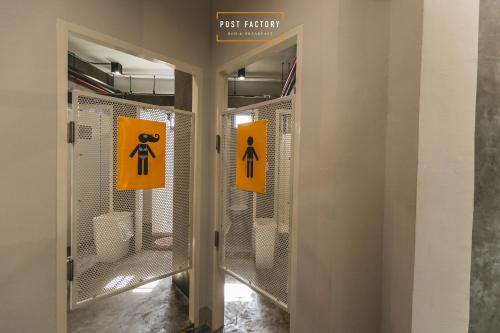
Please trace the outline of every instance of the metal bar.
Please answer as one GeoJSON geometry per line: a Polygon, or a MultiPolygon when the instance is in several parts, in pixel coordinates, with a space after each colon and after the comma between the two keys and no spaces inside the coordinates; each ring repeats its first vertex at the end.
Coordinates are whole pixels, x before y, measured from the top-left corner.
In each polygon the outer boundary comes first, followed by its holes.
{"type": "Polygon", "coordinates": [[[188,112],[191,117],[191,122],[190,155],[190,174],[189,197],[189,241],[191,245],[189,248],[188,256],[189,256],[189,268],[193,268],[193,250],[194,228],[193,223],[194,219],[193,208],[194,195],[195,163],[195,153],[194,149],[196,134],[195,127],[196,129],[196,113],[188,112]]]}
{"type": "MultiPolygon", "coordinates": [[[[70,249],[71,251],[70,256],[73,258],[77,251],[77,237],[74,228],[76,217],[75,209],[76,201],[75,189],[73,185],[73,181],[75,173],[75,165],[74,161],[75,157],[75,145],[71,145],[70,154],[69,153],[70,163],[70,167],[69,180],[71,185],[69,185],[70,205],[69,209],[70,211],[70,249]]],[[[72,107],[69,116],[71,120],[75,125],[75,129],[78,124],[78,91],[72,94],[72,107]]],[[[69,306],[71,311],[75,307],[77,300],[77,293],[74,289],[74,282],[72,281],[70,285],[69,292],[70,305],[69,306]]]]}
{"type": "Polygon", "coordinates": [[[277,103],[284,102],[292,100],[293,96],[286,96],[282,97],[266,101],[235,109],[229,110],[225,110],[220,113],[223,115],[230,114],[241,113],[245,111],[248,111],[277,103]]]}

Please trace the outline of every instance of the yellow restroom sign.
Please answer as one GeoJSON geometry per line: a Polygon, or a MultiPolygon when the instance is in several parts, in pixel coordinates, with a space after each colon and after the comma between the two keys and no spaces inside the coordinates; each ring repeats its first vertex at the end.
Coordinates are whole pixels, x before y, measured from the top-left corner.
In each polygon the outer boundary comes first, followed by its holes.
{"type": "Polygon", "coordinates": [[[165,161],[166,139],[166,128],[165,123],[119,116],[117,130],[117,162],[116,185],[117,190],[129,190],[142,189],[161,188],[165,186],[165,161]]]}
{"type": "Polygon", "coordinates": [[[265,193],[266,189],[266,169],[267,121],[263,120],[259,120],[250,123],[239,125],[237,129],[236,176],[236,188],[243,190],[254,192],[265,193]]]}

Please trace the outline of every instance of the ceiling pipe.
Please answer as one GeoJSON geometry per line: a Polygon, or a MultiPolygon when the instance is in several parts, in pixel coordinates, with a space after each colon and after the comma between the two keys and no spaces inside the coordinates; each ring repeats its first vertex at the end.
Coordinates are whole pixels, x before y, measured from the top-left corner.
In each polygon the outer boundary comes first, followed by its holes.
{"type": "Polygon", "coordinates": [[[281,65],[281,88],[283,91],[284,83],[284,62],[282,62],[281,65]]]}
{"type": "Polygon", "coordinates": [[[84,86],[96,92],[103,94],[110,94],[109,92],[94,85],[71,74],[69,72],[68,77],[68,79],[71,81],[75,82],[84,86]]]}
{"type": "Polygon", "coordinates": [[[292,79],[289,84],[286,91],[285,92],[285,96],[289,96],[290,95],[292,91],[295,86],[296,80],[296,73],[294,73],[292,79]]]}
{"type": "Polygon", "coordinates": [[[292,89],[295,84],[296,72],[296,60],[295,58],[291,69],[290,70],[289,74],[282,90],[281,97],[289,95],[292,89]]]}
{"type": "Polygon", "coordinates": [[[107,92],[109,94],[116,94],[121,93],[121,91],[116,89],[109,85],[88,75],[81,72],[75,69],[69,67],[68,72],[69,74],[77,78],[82,81],[86,82],[92,86],[96,87],[107,92]]]}

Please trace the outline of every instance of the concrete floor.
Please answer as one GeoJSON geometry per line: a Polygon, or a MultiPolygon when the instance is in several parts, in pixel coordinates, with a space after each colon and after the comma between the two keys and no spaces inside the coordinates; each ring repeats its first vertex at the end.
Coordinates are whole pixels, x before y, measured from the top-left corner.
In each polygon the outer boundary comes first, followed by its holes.
{"type": "Polygon", "coordinates": [[[189,325],[188,313],[189,309],[188,300],[176,287],[172,285],[171,278],[161,280],[121,294],[100,300],[68,313],[68,333],[175,333],[189,325]]]}
{"type": "Polygon", "coordinates": [[[225,325],[223,329],[218,331],[221,333],[247,333],[251,332],[260,333],[284,333],[289,332],[289,314],[264,297],[258,294],[229,275],[226,275],[225,286],[225,325]]]}
{"type": "MultiPolygon", "coordinates": [[[[68,333],[176,333],[190,324],[188,317],[189,306],[188,300],[176,287],[172,285],[171,278],[166,278],[155,283],[111,297],[100,300],[76,310],[72,311],[68,314],[68,333]]],[[[284,333],[289,332],[289,315],[273,303],[253,291],[227,274],[225,286],[225,326],[217,333],[284,333]]]]}

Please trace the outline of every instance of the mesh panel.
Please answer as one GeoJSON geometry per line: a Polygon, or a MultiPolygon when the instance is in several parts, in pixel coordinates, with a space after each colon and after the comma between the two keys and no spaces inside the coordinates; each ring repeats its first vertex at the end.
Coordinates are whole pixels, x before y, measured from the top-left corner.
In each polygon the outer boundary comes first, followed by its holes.
{"type": "Polygon", "coordinates": [[[288,297],[289,265],[289,236],[291,213],[291,189],[292,133],[294,117],[291,96],[225,112],[222,116],[222,213],[222,234],[221,261],[223,269],[243,281],[247,282],[250,286],[268,296],[283,307],[287,309],[288,297]],[[266,192],[262,194],[242,191],[235,188],[236,170],[236,136],[238,124],[259,119],[267,119],[267,155],[266,192]]]}
{"type": "Polygon", "coordinates": [[[72,156],[72,256],[75,263],[75,274],[72,286],[72,307],[103,296],[110,295],[189,268],[191,248],[191,187],[193,115],[189,113],[86,93],[74,92],[73,107],[77,133],[72,156]],[[117,138],[117,116],[122,116],[157,121],[166,123],[167,131],[165,159],[165,187],[156,189],[116,191],[117,138]]]}

